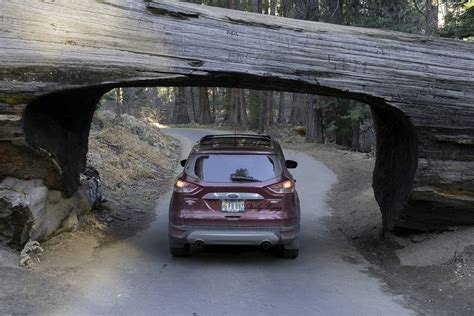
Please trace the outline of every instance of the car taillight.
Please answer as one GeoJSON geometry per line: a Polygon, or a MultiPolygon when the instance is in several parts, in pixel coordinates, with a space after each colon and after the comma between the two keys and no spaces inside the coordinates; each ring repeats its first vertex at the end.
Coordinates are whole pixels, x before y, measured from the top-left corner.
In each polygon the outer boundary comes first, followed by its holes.
{"type": "Polygon", "coordinates": [[[269,190],[275,193],[281,194],[286,193],[291,193],[295,192],[295,185],[293,181],[291,180],[286,180],[284,181],[268,187],[269,190]]]}
{"type": "Polygon", "coordinates": [[[174,186],[174,190],[175,192],[186,193],[191,193],[199,189],[199,186],[193,184],[180,179],[177,179],[174,186]]]}

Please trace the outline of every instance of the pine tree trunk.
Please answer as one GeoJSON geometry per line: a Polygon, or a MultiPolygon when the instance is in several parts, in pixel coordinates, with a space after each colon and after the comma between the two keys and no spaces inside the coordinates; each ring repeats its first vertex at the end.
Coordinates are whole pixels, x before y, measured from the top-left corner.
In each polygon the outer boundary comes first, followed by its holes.
{"type": "Polygon", "coordinates": [[[152,99],[152,103],[151,107],[154,109],[156,109],[159,105],[159,101],[158,88],[156,87],[152,87],[151,89],[152,99]]]}
{"type": "Polygon", "coordinates": [[[280,12],[281,16],[285,17],[289,17],[290,5],[290,0],[281,0],[280,3],[280,12]]]}
{"type": "Polygon", "coordinates": [[[279,123],[280,124],[285,122],[285,114],[284,110],[285,106],[285,94],[284,92],[280,92],[279,95],[279,103],[278,110],[277,123],[279,123]]]}
{"type": "Polygon", "coordinates": [[[247,110],[245,99],[245,91],[242,89],[238,89],[239,95],[238,93],[239,101],[239,111],[240,125],[244,128],[246,128],[248,125],[247,110]]]}
{"type": "Polygon", "coordinates": [[[298,110],[299,94],[295,93],[292,93],[291,98],[292,99],[290,112],[288,122],[290,124],[297,124],[298,122],[297,118],[298,114],[298,110]]]}
{"type": "Polygon", "coordinates": [[[186,104],[188,108],[188,113],[190,113],[190,118],[191,122],[197,122],[196,107],[196,103],[194,95],[194,91],[195,92],[193,87],[185,87],[186,104]]]}
{"type": "Polygon", "coordinates": [[[270,15],[276,15],[276,0],[270,0],[270,15]]]}
{"type": "Polygon", "coordinates": [[[259,12],[259,1],[257,0],[249,0],[250,2],[250,8],[251,12],[259,12]]]}
{"type": "Polygon", "coordinates": [[[320,15],[319,0],[309,0],[307,1],[306,16],[305,20],[315,21],[319,21],[320,19],[320,15]]]}
{"type": "Polygon", "coordinates": [[[267,130],[268,116],[268,104],[269,106],[268,99],[268,94],[266,91],[262,91],[261,94],[261,108],[259,120],[259,133],[263,133],[267,130]]]}
{"type": "Polygon", "coordinates": [[[352,146],[351,146],[353,150],[360,151],[360,123],[359,121],[356,121],[352,122],[352,146]]]}
{"type": "Polygon", "coordinates": [[[216,102],[215,104],[216,98],[217,88],[213,87],[215,88],[211,88],[211,92],[212,108],[212,113],[211,111],[212,116],[211,118],[214,123],[216,119],[216,102]]]}
{"type": "Polygon", "coordinates": [[[273,107],[273,100],[274,102],[273,95],[273,91],[267,91],[267,114],[266,126],[268,127],[273,125],[274,118],[273,107]]]}
{"type": "Polygon", "coordinates": [[[227,123],[234,124],[235,122],[235,106],[233,89],[231,88],[227,88],[226,90],[225,88],[226,97],[225,95],[226,103],[226,109],[225,120],[227,123]]]}
{"type": "Polygon", "coordinates": [[[201,124],[207,124],[211,123],[211,115],[210,111],[209,98],[208,91],[207,87],[200,87],[198,91],[199,95],[198,114],[198,122],[201,124]]]}
{"type": "Polygon", "coordinates": [[[426,12],[427,26],[427,34],[433,34],[437,31],[438,27],[438,13],[439,5],[438,0],[426,0],[425,8],[426,12]]]}
{"type": "Polygon", "coordinates": [[[116,88],[115,90],[116,96],[115,94],[116,102],[116,108],[115,106],[116,114],[116,118],[121,119],[121,117],[123,113],[123,89],[121,88],[116,88]]]}
{"type": "Polygon", "coordinates": [[[343,1],[341,0],[333,0],[329,1],[329,10],[328,15],[326,18],[327,22],[335,24],[343,24],[344,19],[343,18],[343,1]]]}
{"type": "Polygon", "coordinates": [[[238,10],[240,9],[240,0],[229,0],[229,5],[227,6],[231,9],[238,10]]]}
{"type": "Polygon", "coordinates": [[[323,143],[323,135],[322,114],[322,110],[318,103],[318,96],[314,95],[308,95],[309,99],[307,120],[306,125],[306,131],[305,142],[318,143],[323,143]]]}
{"type": "Polygon", "coordinates": [[[186,104],[185,88],[183,87],[177,87],[175,91],[175,98],[172,116],[171,119],[171,123],[176,124],[186,124],[190,123],[190,120],[186,104]]]}

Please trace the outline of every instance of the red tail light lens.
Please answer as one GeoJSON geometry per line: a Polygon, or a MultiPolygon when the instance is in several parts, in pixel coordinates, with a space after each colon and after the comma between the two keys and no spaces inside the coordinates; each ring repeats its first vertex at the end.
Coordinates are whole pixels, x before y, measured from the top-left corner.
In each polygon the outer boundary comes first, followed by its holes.
{"type": "Polygon", "coordinates": [[[184,193],[191,193],[197,191],[199,188],[200,187],[196,185],[185,181],[180,179],[177,179],[174,186],[174,190],[175,192],[184,193]]]}
{"type": "Polygon", "coordinates": [[[281,194],[286,193],[291,193],[295,192],[295,185],[293,181],[291,180],[286,180],[284,181],[268,187],[269,190],[275,193],[281,194]]]}

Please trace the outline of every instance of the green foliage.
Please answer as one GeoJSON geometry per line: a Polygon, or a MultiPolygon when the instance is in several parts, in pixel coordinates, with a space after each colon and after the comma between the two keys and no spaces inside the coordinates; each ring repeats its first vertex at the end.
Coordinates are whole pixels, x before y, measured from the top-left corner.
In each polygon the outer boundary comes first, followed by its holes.
{"type": "Polygon", "coordinates": [[[113,89],[108,92],[104,94],[100,100],[97,105],[97,109],[98,109],[108,102],[113,101],[115,102],[116,100],[116,89],[113,89]]]}
{"type": "Polygon", "coordinates": [[[445,26],[439,30],[439,35],[444,37],[461,38],[470,38],[474,37],[474,1],[458,0],[454,1],[452,0],[447,3],[448,11],[445,20],[445,26]]]}
{"type": "Polygon", "coordinates": [[[352,129],[355,122],[357,125],[367,120],[371,119],[371,114],[370,107],[366,104],[348,99],[328,97],[319,97],[319,105],[323,107],[323,122],[325,134],[328,141],[335,141],[339,144],[349,146],[351,145],[352,129]]]}
{"type": "Polygon", "coordinates": [[[420,33],[418,34],[429,33],[430,28],[425,6],[426,0],[395,0],[391,1],[369,0],[364,1],[356,0],[347,0],[345,10],[345,18],[348,25],[392,30],[410,33],[420,33]]]}
{"type": "Polygon", "coordinates": [[[360,122],[361,122],[371,117],[371,112],[369,106],[366,104],[358,102],[351,102],[350,106],[348,107],[347,114],[341,116],[342,119],[350,121],[351,123],[360,122]]]}

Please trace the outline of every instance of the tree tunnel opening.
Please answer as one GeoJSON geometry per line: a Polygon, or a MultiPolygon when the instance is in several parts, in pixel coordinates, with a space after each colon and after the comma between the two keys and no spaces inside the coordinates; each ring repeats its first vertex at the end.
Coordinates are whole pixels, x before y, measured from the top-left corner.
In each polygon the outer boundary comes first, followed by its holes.
{"type": "Polygon", "coordinates": [[[90,126],[97,102],[109,88],[87,88],[54,93],[38,98],[27,106],[24,115],[24,128],[26,140],[33,150],[45,158],[53,161],[60,176],[58,181],[46,181],[48,187],[61,190],[68,196],[72,195],[80,185],[79,176],[86,168],[86,156],[88,148],[88,141],[90,126]]]}
{"type": "MultiPolygon", "coordinates": [[[[102,86],[63,91],[40,97],[28,105],[24,115],[24,127],[27,141],[31,148],[56,164],[62,183],[47,183],[50,187],[61,188],[68,197],[75,192],[79,185],[79,174],[85,170],[88,147],[88,138],[92,120],[97,103],[106,92],[117,86],[137,87],[150,86],[199,86],[205,84],[209,86],[216,86],[217,80],[190,80],[184,82],[173,80],[166,82],[137,82],[113,86],[102,86]]],[[[376,160],[373,176],[373,190],[383,215],[383,223],[386,228],[391,229],[395,226],[408,200],[413,187],[413,181],[417,166],[417,141],[415,131],[409,120],[401,111],[378,98],[367,95],[354,94],[344,91],[297,82],[273,79],[257,79],[251,77],[239,79],[235,76],[219,81],[219,86],[246,88],[250,87],[269,90],[320,94],[320,95],[350,98],[370,105],[375,127],[377,143],[376,160]]]]}

